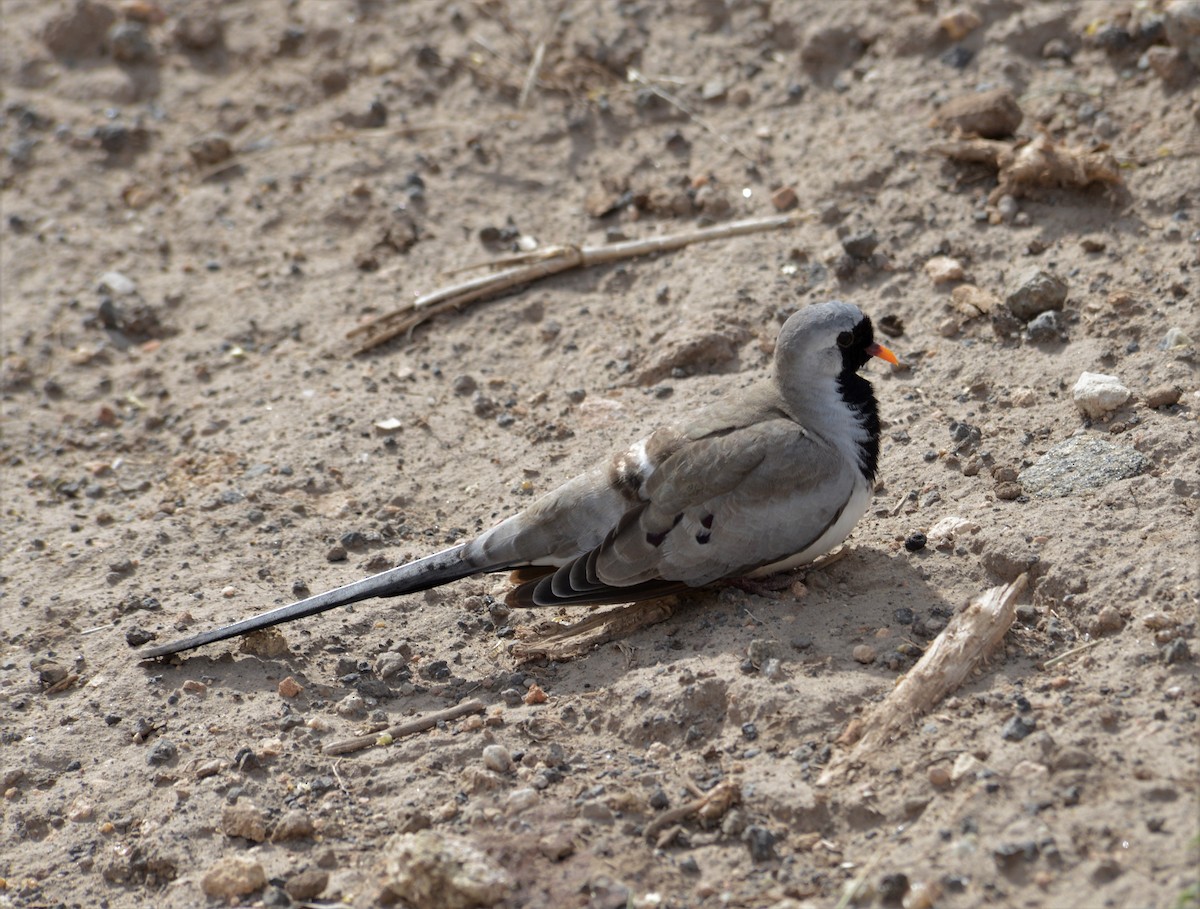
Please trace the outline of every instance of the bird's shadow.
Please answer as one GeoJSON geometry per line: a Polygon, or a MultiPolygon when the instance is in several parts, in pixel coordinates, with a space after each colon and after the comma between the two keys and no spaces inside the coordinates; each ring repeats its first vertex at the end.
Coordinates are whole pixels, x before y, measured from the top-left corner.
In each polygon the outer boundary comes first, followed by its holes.
{"type": "MultiPolygon", "coordinates": [[[[274,696],[279,680],[291,675],[306,691],[296,708],[338,700],[356,690],[367,696],[383,691],[380,706],[393,721],[405,714],[439,709],[464,697],[479,697],[486,703],[503,704],[502,690],[512,687],[514,673],[523,673],[559,700],[622,693],[633,685],[639,695],[668,701],[681,690],[675,677],[718,676],[726,681],[763,672],[769,659],[789,690],[802,695],[809,686],[814,708],[821,702],[841,717],[858,699],[884,691],[949,619],[953,607],[926,578],[920,558],[860,546],[828,566],[789,573],[781,594],[759,595],[731,586],[706,587],[679,598],[669,619],[614,638],[579,656],[563,661],[535,661],[519,665],[494,645],[513,640],[493,637],[485,645],[491,656],[446,661],[449,680],[422,673],[443,651],[432,645],[412,670],[409,692],[385,696],[395,680],[385,684],[373,677],[371,655],[379,653],[379,615],[388,605],[360,604],[352,615],[343,610],[343,634],[332,635],[323,630],[289,631],[293,649],[278,657],[235,656],[236,641],[218,655],[188,654],[171,663],[146,662],[147,669],[181,679],[202,675],[213,684],[233,691],[274,696]]],[[[414,596],[400,606],[403,611],[445,608],[448,627],[466,615],[452,605],[465,599],[452,588],[434,606],[414,596]]],[[[531,625],[545,619],[535,610],[515,610],[509,620],[514,626],[531,625]]],[[[511,715],[516,722],[521,711],[535,712],[537,707],[519,707],[511,715]]],[[[592,614],[581,610],[570,621],[592,614]]]]}

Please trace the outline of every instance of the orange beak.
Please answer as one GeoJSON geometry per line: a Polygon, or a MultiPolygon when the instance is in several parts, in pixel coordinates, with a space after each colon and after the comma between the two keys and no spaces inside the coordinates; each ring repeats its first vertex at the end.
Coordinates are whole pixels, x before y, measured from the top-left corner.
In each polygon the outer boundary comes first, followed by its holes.
{"type": "Polygon", "coordinates": [[[867,348],[867,352],[870,356],[877,357],[886,361],[895,366],[901,365],[898,359],[894,353],[884,345],[878,343],[874,343],[867,348]]]}

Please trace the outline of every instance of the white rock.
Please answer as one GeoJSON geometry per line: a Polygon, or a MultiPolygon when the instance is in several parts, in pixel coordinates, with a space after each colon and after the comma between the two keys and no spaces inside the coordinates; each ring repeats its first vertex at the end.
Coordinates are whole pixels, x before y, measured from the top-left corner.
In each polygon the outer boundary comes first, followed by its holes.
{"type": "Polygon", "coordinates": [[[1083,372],[1073,389],[1073,398],[1075,403],[1086,416],[1095,419],[1119,408],[1131,398],[1131,392],[1116,377],[1102,374],[1083,372]]]}
{"type": "Polygon", "coordinates": [[[498,773],[509,773],[513,767],[513,761],[509,750],[501,745],[494,744],[483,747],[482,759],[484,766],[488,769],[498,773]]]}
{"type": "Polygon", "coordinates": [[[942,284],[963,279],[965,271],[962,264],[956,259],[945,256],[936,256],[925,262],[924,271],[934,284],[942,284]]]}
{"type": "Polygon", "coordinates": [[[929,529],[927,537],[929,543],[935,545],[942,542],[953,543],[961,535],[978,533],[981,528],[978,523],[959,516],[949,516],[940,520],[929,529]]]}
{"type": "Polygon", "coordinates": [[[135,282],[124,274],[116,271],[111,271],[102,275],[99,281],[100,290],[115,296],[128,296],[136,293],[137,289],[135,282]]]}

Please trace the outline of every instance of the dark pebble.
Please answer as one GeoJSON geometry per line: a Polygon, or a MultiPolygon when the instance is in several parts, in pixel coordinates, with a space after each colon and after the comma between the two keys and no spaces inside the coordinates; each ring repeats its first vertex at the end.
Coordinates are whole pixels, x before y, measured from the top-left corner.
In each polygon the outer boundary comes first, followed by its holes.
{"type": "Polygon", "coordinates": [[[1191,661],[1191,654],[1187,642],[1182,638],[1175,638],[1164,646],[1160,651],[1163,662],[1169,665],[1191,661]]]}
{"type": "Polygon", "coordinates": [[[925,534],[918,532],[912,534],[906,538],[904,545],[906,550],[910,552],[915,552],[925,549],[927,542],[927,538],[925,534]]]}
{"type": "Polygon", "coordinates": [[[1039,851],[1038,843],[1032,841],[1022,841],[1024,842],[1008,843],[1002,844],[993,850],[993,856],[997,864],[1003,868],[1012,868],[1023,862],[1032,862],[1037,858],[1039,851]]]}
{"type": "Polygon", "coordinates": [[[755,825],[746,828],[742,838],[748,847],[753,861],[758,862],[771,861],[777,857],[774,847],[777,840],[776,835],[766,828],[755,825]]]}
{"type": "Polygon", "coordinates": [[[1002,738],[1008,741],[1020,741],[1036,730],[1036,722],[1035,718],[1019,715],[1011,718],[1004,726],[1002,730],[1002,738]]]}
{"type": "Polygon", "coordinates": [[[758,731],[756,725],[753,723],[747,723],[742,726],[742,736],[748,741],[755,741],[758,737],[758,731]]]}
{"type": "Polygon", "coordinates": [[[523,702],[523,697],[520,691],[515,688],[506,688],[499,693],[501,698],[508,707],[519,707],[523,702]]]}
{"type": "Polygon", "coordinates": [[[174,759],[177,755],[177,747],[170,741],[164,739],[155,744],[147,756],[147,763],[151,766],[160,766],[168,763],[174,759]]]}
{"type": "Polygon", "coordinates": [[[663,810],[670,806],[670,799],[662,788],[657,788],[651,795],[649,801],[650,806],[656,810],[663,810]]]}
{"type": "Polygon", "coordinates": [[[842,240],[842,246],[846,253],[854,259],[865,260],[873,254],[879,242],[877,234],[872,228],[849,235],[842,240]]]}
{"type": "Polygon", "coordinates": [[[960,45],[956,45],[940,55],[939,60],[943,63],[953,68],[961,70],[968,66],[974,57],[974,53],[970,50],[960,45]]]}
{"type": "Polygon", "coordinates": [[[904,873],[897,872],[885,875],[881,878],[878,889],[880,899],[886,903],[899,903],[909,890],[909,880],[904,873]]]}
{"type": "Polygon", "coordinates": [[[157,634],[139,627],[135,627],[128,630],[125,635],[126,640],[128,645],[132,647],[139,647],[157,638],[157,634]]]}
{"type": "Polygon", "coordinates": [[[248,747],[243,747],[235,754],[234,763],[238,770],[243,772],[247,772],[261,768],[261,762],[253,750],[248,747]]]}
{"type": "Polygon", "coordinates": [[[700,874],[700,867],[693,856],[688,856],[679,862],[679,870],[686,874],[691,874],[696,875],[700,874]]]}
{"type": "Polygon", "coordinates": [[[116,714],[109,714],[104,717],[105,724],[111,727],[117,725],[122,721],[123,717],[116,714]]]}
{"type": "Polygon", "coordinates": [[[915,614],[911,608],[905,607],[895,609],[893,615],[894,619],[898,624],[905,625],[910,625],[914,622],[915,614]]]}

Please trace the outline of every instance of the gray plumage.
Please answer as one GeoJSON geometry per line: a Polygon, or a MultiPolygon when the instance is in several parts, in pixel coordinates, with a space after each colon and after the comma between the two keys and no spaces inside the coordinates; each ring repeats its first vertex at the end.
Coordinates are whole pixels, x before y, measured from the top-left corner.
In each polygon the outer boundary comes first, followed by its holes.
{"type": "Polygon", "coordinates": [[[221,628],[140,652],[145,657],[163,656],[368,598],[395,596],[420,591],[478,573],[515,570],[520,582],[508,598],[514,606],[632,602],[707,584],[719,579],[769,573],[809,562],[841,544],[869,504],[878,449],[878,420],[870,385],[856,373],[872,355],[897,362],[889,350],[875,343],[870,322],[855,305],[832,302],[803,309],[789,318],[778,335],[773,374],[672,425],[668,425],[540,498],[531,506],[466,543],[347,585],[221,628]]]}

